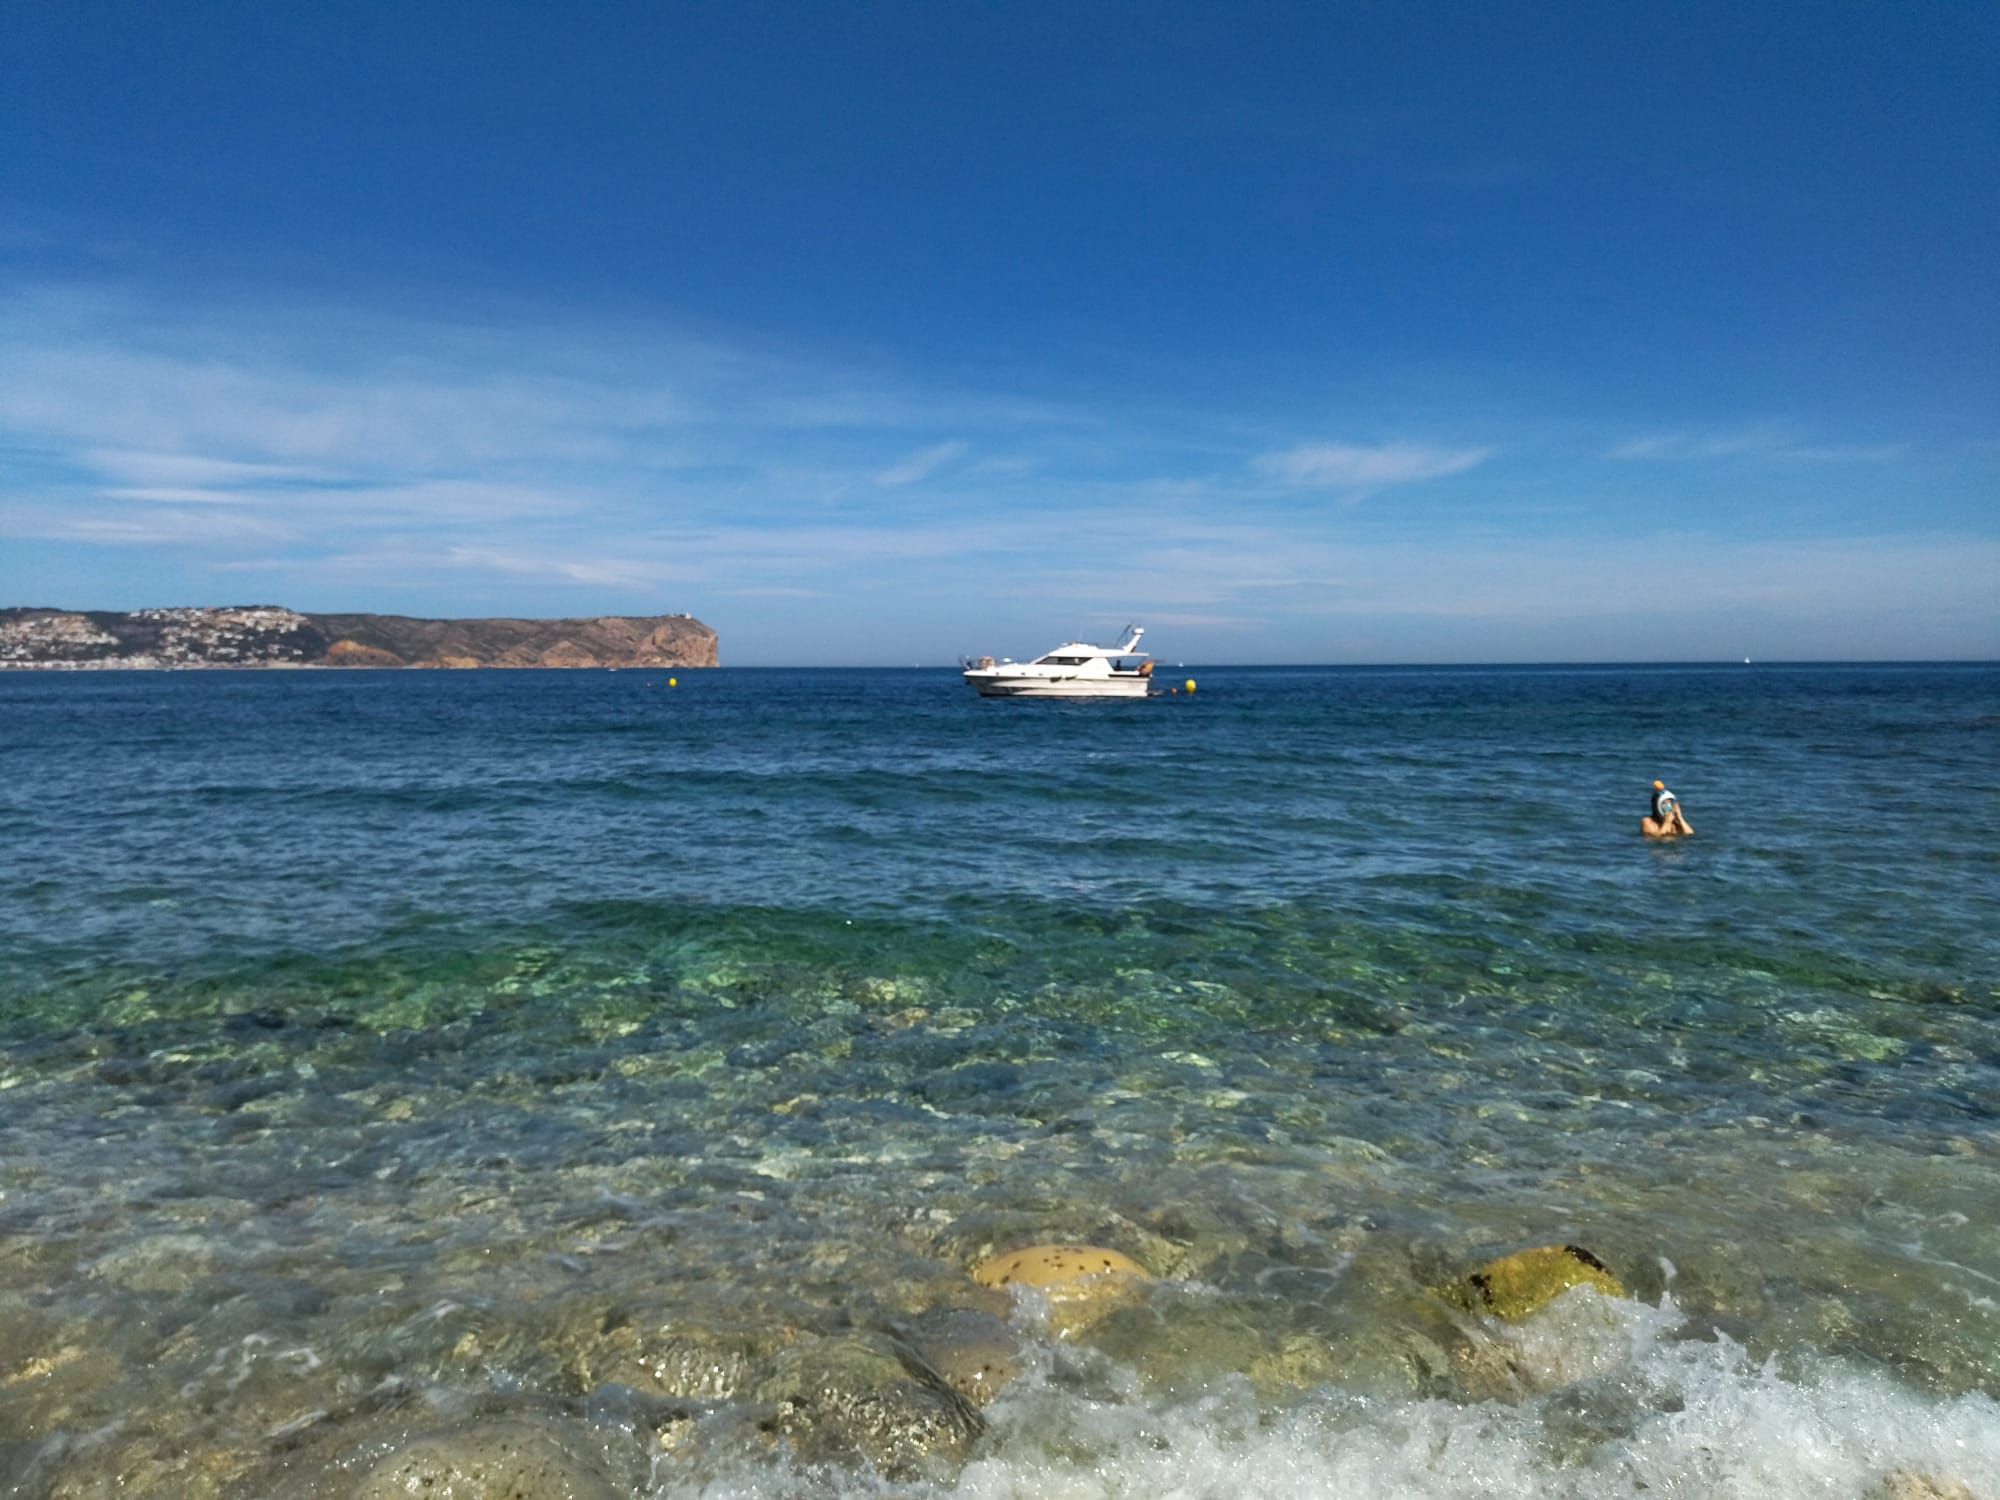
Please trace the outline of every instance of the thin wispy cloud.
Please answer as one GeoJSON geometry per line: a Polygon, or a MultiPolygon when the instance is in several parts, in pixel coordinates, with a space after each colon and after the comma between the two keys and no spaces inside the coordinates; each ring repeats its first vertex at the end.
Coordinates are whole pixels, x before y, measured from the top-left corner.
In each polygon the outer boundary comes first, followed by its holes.
{"type": "MultiPolygon", "coordinates": [[[[321,476],[314,470],[287,465],[219,459],[191,453],[106,450],[85,450],[76,455],[81,464],[108,478],[140,486],[191,486],[250,485],[312,480],[321,476]]],[[[205,488],[195,493],[213,493],[205,488]]]]}
{"type": "Polygon", "coordinates": [[[919,483],[955,463],[967,453],[969,445],[962,441],[949,441],[932,446],[910,455],[899,463],[876,474],[873,481],[879,488],[896,488],[919,483]]]}
{"type": "Polygon", "coordinates": [[[242,504],[251,502],[255,497],[247,493],[227,490],[163,487],[106,488],[98,493],[105,499],[172,504],[242,504]]]}
{"type": "Polygon", "coordinates": [[[1653,434],[1621,443],[1611,449],[1608,456],[1618,460],[1674,460],[1722,458],[1753,452],[1767,452],[1783,439],[1767,428],[1701,435],[1681,432],[1653,434]]]}
{"type": "Polygon", "coordinates": [[[268,518],[224,511],[153,508],[120,513],[73,512],[57,505],[26,503],[0,507],[0,537],[92,544],[117,548],[198,546],[227,548],[249,543],[268,545],[275,540],[296,541],[296,531],[268,518]]]}
{"type": "Polygon", "coordinates": [[[557,579],[565,582],[621,588],[654,586],[674,576],[680,570],[613,559],[583,559],[537,554],[522,554],[481,547],[451,547],[444,557],[453,566],[488,570],[511,575],[557,579]]]}
{"type": "Polygon", "coordinates": [[[1465,473],[1492,456],[1489,448],[1446,448],[1399,444],[1372,446],[1339,443],[1306,444],[1259,457],[1254,466],[1261,473],[1284,484],[1300,487],[1354,489],[1399,485],[1465,473]]]}
{"type": "Polygon", "coordinates": [[[1783,451],[1781,456],[1804,463],[1885,463],[1904,457],[1910,450],[1907,444],[1888,443],[1884,444],[1849,444],[1801,445],[1783,451]]]}
{"type": "Polygon", "coordinates": [[[1705,433],[1681,431],[1654,434],[1613,445],[1606,455],[1613,460],[1683,462],[1747,457],[1807,463],[1873,463],[1890,461],[1906,454],[1909,445],[1898,443],[1816,443],[1801,440],[1793,430],[1773,423],[1705,433]]]}

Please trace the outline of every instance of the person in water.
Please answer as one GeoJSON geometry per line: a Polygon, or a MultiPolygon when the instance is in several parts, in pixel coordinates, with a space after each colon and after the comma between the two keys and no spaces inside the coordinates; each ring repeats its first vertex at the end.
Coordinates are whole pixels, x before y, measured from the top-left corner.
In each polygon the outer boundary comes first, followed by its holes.
{"type": "Polygon", "coordinates": [[[1648,838],[1670,838],[1692,835],[1694,831],[1688,822],[1674,794],[1666,788],[1662,781],[1656,780],[1653,784],[1651,812],[1641,820],[1642,833],[1648,838]]]}

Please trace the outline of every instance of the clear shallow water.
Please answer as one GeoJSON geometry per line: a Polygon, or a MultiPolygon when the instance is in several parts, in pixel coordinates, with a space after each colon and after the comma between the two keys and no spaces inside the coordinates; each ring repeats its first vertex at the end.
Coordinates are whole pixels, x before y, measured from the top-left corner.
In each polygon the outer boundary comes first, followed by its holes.
{"type": "Polygon", "coordinates": [[[620,673],[0,675],[0,1482],[31,1494],[352,1494],[364,1461],[410,1429],[492,1410],[581,1425],[625,1489],[756,1494],[886,1486],[987,1496],[1186,1494],[1870,1494],[1896,1472],[2000,1494],[2000,842],[2000,669],[1765,668],[1412,671],[1200,670],[1197,697],[1102,705],[980,703],[943,672],[620,673]],[[767,1370],[793,1353],[894,1335],[948,1364],[947,1311],[989,1319],[1018,1371],[967,1443],[874,1473],[837,1442],[773,1448],[767,1370]],[[964,1274],[987,1252],[1061,1237],[1115,1245],[1161,1278],[1142,1300],[1064,1338],[964,1274]],[[1590,1246],[1635,1293],[1503,1330],[1450,1312],[1430,1291],[1503,1251],[1563,1240],[1590,1246]],[[1699,835],[1664,848],[1635,833],[1655,774],[1680,792],[1699,835]]]}

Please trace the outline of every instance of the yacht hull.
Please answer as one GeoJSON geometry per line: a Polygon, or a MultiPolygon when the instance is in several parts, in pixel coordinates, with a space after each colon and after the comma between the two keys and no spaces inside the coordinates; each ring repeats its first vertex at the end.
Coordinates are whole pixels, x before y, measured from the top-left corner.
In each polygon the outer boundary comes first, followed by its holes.
{"type": "Polygon", "coordinates": [[[1144,698],[1149,691],[1149,679],[1136,676],[1058,679],[1023,677],[982,676],[968,673],[966,679],[982,697],[1009,698],[1144,698]]]}

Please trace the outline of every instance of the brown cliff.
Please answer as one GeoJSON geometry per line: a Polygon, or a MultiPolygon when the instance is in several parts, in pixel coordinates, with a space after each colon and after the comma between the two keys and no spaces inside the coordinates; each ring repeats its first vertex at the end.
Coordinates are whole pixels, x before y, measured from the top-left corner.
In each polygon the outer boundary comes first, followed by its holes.
{"type": "Polygon", "coordinates": [[[709,627],[687,615],[540,620],[501,618],[436,620],[373,614],[322,614],[308,617],[327,639],[323,660],[330,664],[425,667],[696,667],[718,665],[717,636],[709,627]]]}

